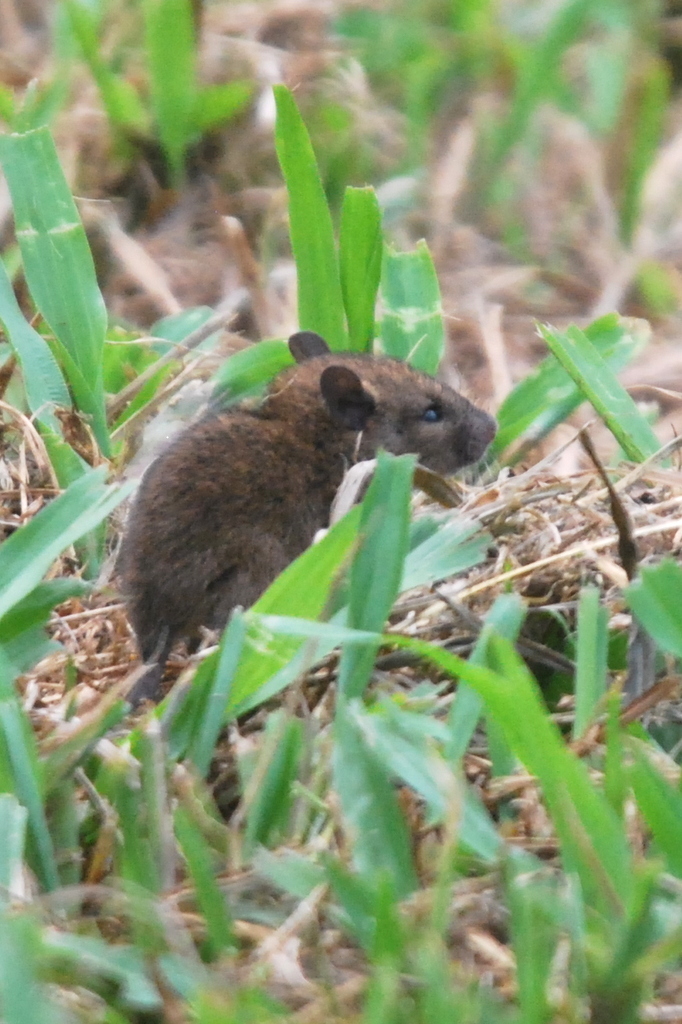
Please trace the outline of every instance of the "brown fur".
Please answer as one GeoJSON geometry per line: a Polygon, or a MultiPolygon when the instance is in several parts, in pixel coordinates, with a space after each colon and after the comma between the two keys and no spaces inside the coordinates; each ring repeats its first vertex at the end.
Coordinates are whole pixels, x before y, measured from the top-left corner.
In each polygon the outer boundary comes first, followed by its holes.
{"type": "Polygon", "coordinates": [[[209,417],[187,429],[152,465],[144,477],[132,509],[122,550],[121,567],[130,616],[144,661],[158,661],[160,667],[155,680],[140,680],[132,699],[155,695],[162,668],[174,640],[192,635],[200,625],[221,629],[235,604],[251,605],[272,580],[310,544],[317,530],[327,525],[330,505],[347,467],[356,460],[374,457],[380,447],[395,454],[414,452],[426,467],[446,475],[481,457],[495,432],[495,421],[449,387],[395,360],[362,355],[328,353],[321,338],[304,331],[290,340],[291,350],[301,362],[274,378],[260,407],[241,406],[209,417]],[[421,415],[434,403],[441,412],[440,422],[424,422],[421,415]]]}

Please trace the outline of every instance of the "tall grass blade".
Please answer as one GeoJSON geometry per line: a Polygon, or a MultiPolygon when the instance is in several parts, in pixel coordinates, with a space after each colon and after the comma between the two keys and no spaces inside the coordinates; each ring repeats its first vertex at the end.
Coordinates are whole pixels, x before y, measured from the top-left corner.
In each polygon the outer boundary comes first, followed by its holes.
{"type": "Polygon", "coordinates": [[[191,116],[196,107],[196,45],[191,0],[143,0],[145,31],[145,44],[149,73],[152,108],[158,135],[167,158],[171,184],[178,188],[184,177],[185,152],[193,129],[191,116]]]}
{"type": "Polygon", "coordinates": [[[397,646],[415,650],[453,676],[464,680],[483,698],[487,711],[500,725],[515,756],[539,779],[560,842],[566,870],[577,872],[589,903],[612,921],[621,913],[631,894],[632,878],[631,856],[622,824],[604,797],[592,785],[585,765],[567,749],[556,727],[548,717],[535,682],[508,641],[493,635],[488,639],[488,662],[494,669],[471,664],[429,644],[406,637],[395,636],[391,642],[397,646]]]}
{"type": "Polygon", "coordinates": [[[94,528],[130,493],[134,485],[105,485],[106,468],[102,467],[88,472],[23,526],[4,541],[0,549],[0,618],[37,586],[52,563],[64,549],[94,528]]]}
{"type": "Polygon", "coordinates": [[[651,57],[642,80],[638,83],[637,94],[628,109],[628,121],[631,128],[629,151],[623,186],[623,196],[620,210],[621,234],[626,244],[630,244],[640,221],[642,192],[645,179],[656,155],[664,129],[670,86],[670,74],[662,59],[651,57]]]}
{"type": "Polygon", "coordinates": [[[4,838],[0,848],[0,916],[12,897],[21,896],[23,888],[23,860],[26,837],[27,811],[14,794],[4,792],[0,797],[0,834],[4,838]]]}
{"type": "Polygon", "coordinates": [[[410,836],[390,779],[381,761],[366,742],[358,725],[353,702],[342,701],[338,706],[334,724],[333,781],[347,826],[354,836],[353,851],[353,862],[360,875],[373,886],[379,873],[385,871],[392,876],[398,896],[403,898],[416,887],[416,877],[412,861],[410,836]]]}
{"type": "Polygon", "coordinates": [[[55,432],[60,432],[59,420],[54,416],[54,407],[71,407],[71,397],[59,366],[45,340],[28,324],[21,311],[3,263],[0,261],[0,320],[21,367],[28,406],[32,413],[55,432]]]}
{"type": "Polygon", "coordinates": [[[318,332],[333,350],[347,349],[348,339],[345,324],[343,299],[331,217],[310,138],[291,92],[284,85],[274,86],[277,114],[275,138],[277,155],[288,192],[290,237],[297,270],[299,328],[318,332]]]}
{"type": "MultiPolygon", "coordinates": [[[[414,464],[413,456],[394,457],[380,452],[375,473],[363,503],[360,525],[361,545],[352,563],[349,586],[348,626],[380,633],[395,601],[400,585],[409,538],[410,502],[414,464]]],[[[375,652],[370,648],[348,647],[343,651],[339,671],[339,692],[345,697],[359,696],[366,686],[372,670],[375,652]]]]}
{"type": "Polygon", "coordinates": [[[339,257],[342,292],[348,326],[349,348],[356,351],[372,351],[375,333],[374,316],[378,289],[380,283],[383,245],[381,227],[381,213],[374,188],[358,188],[348,187],[345,191],[342,208],[339,241],[339,257]]]}
{"type": "Polygon", "coordinates": [[[0,136],[0,158],[12,198],[17,233],[27,282],[34,301],[55,335],[57,348],[76,401],[81,411],[91,417],[94,434],[102,451],[108,456],[110,450],[104,404],[102,373],[102,353],[107,322],[107,315],[97,282],[92,258],[84,230],[60,165],[51,135],[45,127],[25,133],[0,136]]]}
{"type": "Polygon", "coordinates": [[[671,559],[665,559],[655,566],[643,568],[639,577],[632,582],[625,590],[626,601],[644,627],[662,650],[670,652],[678,658],[682,658],[682,569],[671,559]]]}
{"type": "Polygon", "coordinates": [[[573,738],[580,737],[594,717],[598,705],[606,692],[607,686],[608,610],[601,606],[599,589],[595,587],[584,587],[581,591],[578,610],[575,691],[575,716],[573,728],[573,738]]]}

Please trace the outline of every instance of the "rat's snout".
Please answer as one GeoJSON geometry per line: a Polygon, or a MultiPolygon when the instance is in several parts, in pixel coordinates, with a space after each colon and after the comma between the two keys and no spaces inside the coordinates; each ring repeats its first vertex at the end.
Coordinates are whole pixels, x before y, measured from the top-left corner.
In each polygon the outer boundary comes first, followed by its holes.
{"type": "Polygon", "coordinates": [[[466,443],[466,462],[471,463],[478,461],[483,455],[497,433],[497,423],[495,419],[484,411],[474,407],[470,418],[466,425],[467,438],[466,443]]]}

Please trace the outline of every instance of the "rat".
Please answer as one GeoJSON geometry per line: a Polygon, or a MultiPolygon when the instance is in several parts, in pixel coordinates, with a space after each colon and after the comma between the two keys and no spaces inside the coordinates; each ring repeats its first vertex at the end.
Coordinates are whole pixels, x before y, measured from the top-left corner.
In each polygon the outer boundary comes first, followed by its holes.
{"type": "Polygon", "coordinates": [[[122,587],[142,658],[149,668],[137,681],[127,698],[131,704],[157,696],[165,663],[176,640],[195,636],[200,626],[221,630],[235,605],[250,606],[284,568],[309,546],[318,530],[328,524],[330,505],[349,465],[375,456],[380,448],[394,454],[414,453],[425,467],[446,476],[479,459],[496,433],[496,420],[447,385],[397,359],[367,354],[331,352],[322,337],[309,330],[291,335],[288,345],[296,363],[273,378],[260,405],[248,402],[211,414],[189,427],[152,463],[142,480],[128,518],[120,555],[122,587]]]}

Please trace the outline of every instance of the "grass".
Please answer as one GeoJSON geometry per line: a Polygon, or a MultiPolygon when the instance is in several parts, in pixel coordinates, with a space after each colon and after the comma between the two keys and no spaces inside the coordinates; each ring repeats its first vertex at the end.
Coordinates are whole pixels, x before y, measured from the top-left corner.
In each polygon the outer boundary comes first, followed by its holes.
{"type": "MultiPolygon", "coordinates": [[[[613,552],[618,538],[594,474],[559,482],[530,468],[479,486],[454,510],[412,515],[413,458],[383,455],[365,498],[283,573],[251,609],[235,612],[217,647],[183,677],[159,707],[130,722],[121,680],[88,701],[74,677],[88,668],[51,638],[83,624],[111,594],[91,582],[108,554],[102,524],[131,487],[105,481],[104,461],[118,471],[127,457],[118,432],[126,417],[152,415],[159,387],[178,371],[176,358],[160,362],[108,324],[85,234],[46,127],[33,127],[0,138],[0,157],[11,194],[27,294],[17,303],[9,275],[0,276],[0,314],[19,428],[6,425],[20,463],[29,444],[40,509],[27,507],[33,482],[20,477],[17,524],[0,548],[0,851],[0,1005],[3,1021],[265,1021],[280,1019],[401,1022],[635,1022],[678,1000],[682,934],[678,735],[668,742],[638,721],[675,683],[682,650],[681,572],[666,553],[680,524],[663,510],[651,459],[659,447],[649,422],[615,377],[649,339],[642,324],[610,314],[580,328],[541,327],[547,358],[504,400],[494,454],[501,464],[515,464],[587,399],[630,461],[611,469],[616,486],[635,467],[657,499],[658,518],[630,500],[632,537],[655,545],[647,563],[627,585],[613,552]],[[618,692],[639,651],[622,626],[630,611],[656,651],[648,677],[656,689],[624,709],[618,692]],[[48,653],[60,659],[65,687],[35,695],[35,664],[48,653]],[[553,529],[563,540],[548,556],[543,545],[553,529]],[[129,392],[130,369],[147,383],[129,392]]],[[[434,373],[446,349],[446,332],[435,264],[425,242],[406,252],[384,243],[376,192],[350,186],[343,197],[338,233],[308,132],[291,91],[277,86],[276,148],[288,197],[300,327],[323,332],[334,348],[387,352],[434,373]]],[[[176,187],[184,175],[197,92],[188,6],[172,26],[157,3],[145,6],[152,120],[176,187]],[[182,72],[166,93],[158,47],[180,25],[182,72]]],[[[586,32],[587,6],[569,2],[534,47],[528,38],[507,56],[512,69],[511,118],[497,133],[480,187],[496,191],[506,162],[548,97],[566,96],[560,57],[586,32]]],[[[424,34],[400,36],[411,60],[408,94],[435,96],[450,73],[478,82],[501,57],[491,5],[481,3],[464,27],[437,9],[430,24],[443,49],[430,66],[424,34]],[[466,29],[470,46],[446,61],[450,36],[466,29]]],[[[264,339],[223,362],[214,379],[226,401],[254,395],[288,361],[284,341],[264,339]]],[[[91,9],[72,3],[67,11],[112,122],[127,131],[142,114],[92,48],[91,9]]],[[[621,217],[624,238],[635,232],[642,165],[630,170],[621,217]]],[[[115,604],[101,617],[120,664],[130,650],[115,604]]],[[[184,312],[164,329],[173,342],[191,339],[198,319],[184,312]]],[[[626,23],[626,7],[614,4],[613,24],[626,23]]]]}

